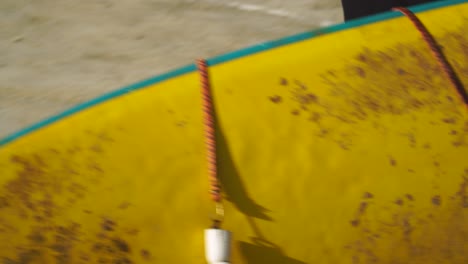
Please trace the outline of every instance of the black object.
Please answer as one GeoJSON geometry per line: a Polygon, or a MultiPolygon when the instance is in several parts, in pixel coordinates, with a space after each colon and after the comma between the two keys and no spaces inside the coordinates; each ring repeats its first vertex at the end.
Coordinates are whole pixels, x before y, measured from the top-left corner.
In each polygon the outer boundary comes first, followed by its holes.
{"type": "Polygon", "coordinates": [[[344,12],[345,21],[348,21],[354,19],[379,13],[389,11],[394,7],[407,7],[420,4],[438,1],[441,0],[341,0],[344,12]]]}

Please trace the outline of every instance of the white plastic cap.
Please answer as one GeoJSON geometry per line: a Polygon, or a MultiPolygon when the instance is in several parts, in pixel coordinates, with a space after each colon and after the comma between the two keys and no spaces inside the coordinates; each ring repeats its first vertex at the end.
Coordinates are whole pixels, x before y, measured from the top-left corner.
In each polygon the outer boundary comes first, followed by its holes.
{"type": "Polygon", "coordinates": [[[208,263],[213,264],[229,264],[230,259],[231,233],[228,231],[220,229],[205,229],[205,249],[206,259],[208,263]]]}

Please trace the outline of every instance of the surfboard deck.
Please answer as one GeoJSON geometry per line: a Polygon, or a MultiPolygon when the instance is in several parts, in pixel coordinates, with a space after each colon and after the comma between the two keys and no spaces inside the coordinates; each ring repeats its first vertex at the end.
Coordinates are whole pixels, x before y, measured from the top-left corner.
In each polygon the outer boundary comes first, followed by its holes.
{"type": "MultiPolygon", "coordinates": [[[[252,47],[209,60],[218,124],[219,169],[226,209],[225,228],[233,232],[233,263],[468,263],[468,195],[468,113],[418,33],[407,19],[396,13],[388,13],[252,47]]],[[[4,139],[0,148],[0,257],[7,263],[204,263],[203,230],[209,226],[214,206],[209,199],[204,146],[199,78],[193,64],[176,71],[135,84],[79,106],[4,139]]],[[[443,1],[413,9],[444,48],[445,53],[466,86],[468,81],[468,4],[464,1],[443,1]]]]}

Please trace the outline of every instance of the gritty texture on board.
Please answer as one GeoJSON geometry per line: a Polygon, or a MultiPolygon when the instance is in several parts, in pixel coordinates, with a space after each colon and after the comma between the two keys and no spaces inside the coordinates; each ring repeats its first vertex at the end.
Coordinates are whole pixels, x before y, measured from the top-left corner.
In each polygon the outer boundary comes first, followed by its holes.
{"type": "MultiPolygon", "coordinates": [[[[131,239],[138,235],[139,231],[112,217],[92,211],[83,205],[83,200],[90,192],[90,187],[104,181],[105,172],[95,160],[97,155],[102,155],[106,150],[102,145],[112,140],[101,133],[94,134],[89,132],[89,136],[96,139],[94,144],[87,146],[83,145],[62,150],[51,148],[44,151],[26,155],[11,155],[10,160],[17,168],[16,177],[4,185],[0,198],[0,237],[24,237],[26,241],[22,243],[8,256],[0,255],[0,263],[18,264],[37,263],[116,263],[122,264],[139,263],[152,260],[151,250],[144,248],[137,248],[130,243],[131,239]],[[76,164],[74,160],[77,156],[86,156],[86,173],[76,168],[76,164]],[[72,218],[68,214],[68,208],[78,208],[79,214],[72,218]],[[50,159],[62,159],[59,167],[51,166],[50,159]],[[11,224],[29,219],[30,223],[19,227],[11,224]],[[79,220],[84,218],[93,219],[90,225],[79,220]],[[65,217],[66,221],[59,221],[65,217]]],[[[129,203],[124,201],[116,210],[125,211],[130,207],[129,203]]]]}

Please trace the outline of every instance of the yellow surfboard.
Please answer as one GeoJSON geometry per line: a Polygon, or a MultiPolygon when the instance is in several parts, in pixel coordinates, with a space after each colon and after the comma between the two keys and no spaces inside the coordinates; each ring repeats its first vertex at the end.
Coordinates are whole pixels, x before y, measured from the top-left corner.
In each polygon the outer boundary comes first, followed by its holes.
{"type": "MultiPolygon", "coordinates": [[[[418,32],[407,18],[391,12],[255,46],[209,60],[218,125],[218,147],[219,171],[225,202],[225,228],[233,233],[232,263],[353,263],[468,263],[468,112],[418,32]]],[[[0,143],[0,263],[205,263],[203,232],[209,226],[214,207],[208,196],[209,183],[206,168],[200,87],[195,65],[190,66],[135,84],[76,107],[4,139],[0,143]]],[[[459,0],[439,2],[412,8],[435,37],[466,88],[468,80],[468,2],[459,0]]]]}

